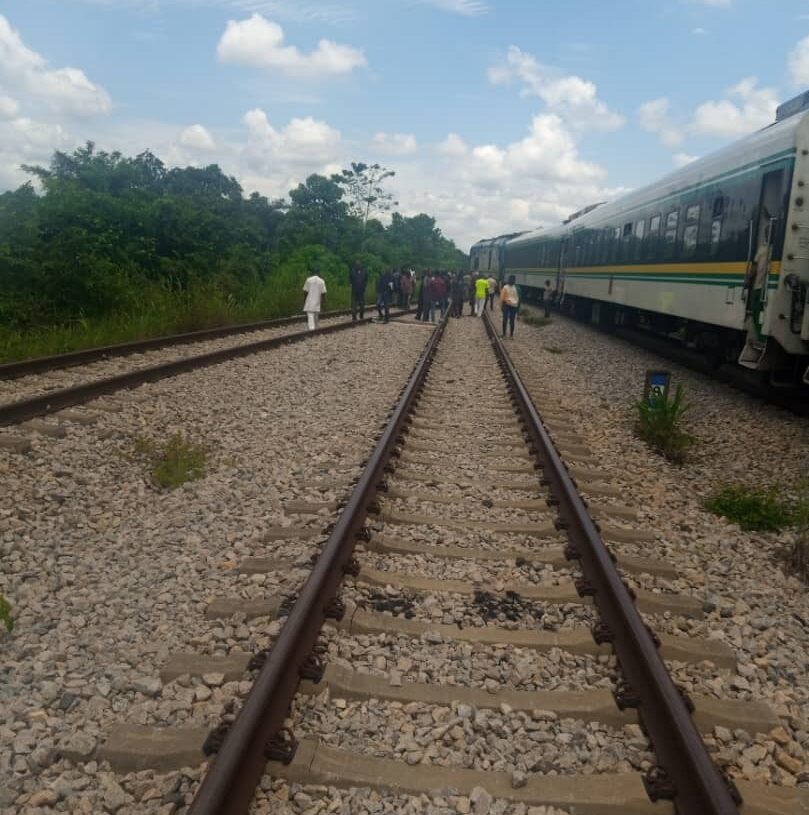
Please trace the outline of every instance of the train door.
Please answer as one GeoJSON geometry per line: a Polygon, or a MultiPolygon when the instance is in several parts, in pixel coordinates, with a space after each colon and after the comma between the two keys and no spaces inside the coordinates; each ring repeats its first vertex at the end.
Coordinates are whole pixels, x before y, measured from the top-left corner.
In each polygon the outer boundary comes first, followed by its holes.
{"type": "Polygon", "coordinates": [[[751,220],[747,278],[745,282],[745,326],[747,333],[746,345],[738,361],[747,368],[765,368],[766,338],[763,333],[763,326],[769,294],[769,275],[779,229],[779,223],[783,218],[783,195],[784,169],[764,174],[756,217],[751,220]]]}
{"type": "Polygon", "coordinates": [[[558,305],[563,302],[565,291],[567,256],[569,246],[569,242],[568,238],[563,238],[560,245],[559,264],[557,273],[555,298],[558,305]]]}

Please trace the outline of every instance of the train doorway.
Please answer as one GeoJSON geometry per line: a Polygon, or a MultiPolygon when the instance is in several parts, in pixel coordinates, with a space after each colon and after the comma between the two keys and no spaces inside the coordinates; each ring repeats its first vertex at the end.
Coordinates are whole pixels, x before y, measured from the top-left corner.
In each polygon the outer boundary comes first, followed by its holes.
{"type": "Polygon", "coordinates": [[[757,213],[750,223],[750,252],[745,289],[745,328],[747,332],[747,342],[739,360],[742,365],[753,368],[761,367],[766,351],[766,339],[763,329],[769,290],[769,278],[779,223],[783,216],[783,193],[784,169],[764,174],[757,213]]]}

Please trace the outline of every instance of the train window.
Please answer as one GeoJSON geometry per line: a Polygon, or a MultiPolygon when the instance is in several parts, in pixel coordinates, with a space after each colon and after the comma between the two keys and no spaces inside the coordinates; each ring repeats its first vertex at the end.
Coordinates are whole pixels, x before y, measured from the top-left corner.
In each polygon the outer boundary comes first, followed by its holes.
{"type": "Polygon", "coordinates": [[[685,227],[683,234],[683,255],[688,256],[695,254],[698,238],[698,224],[690,224],[685,227]]]}
{"type": "Polygon", "coordinates": [[[724,206],[725,200],[723,196],[718,196],[714,198],[713,205],[712,214],[713,218],[721,218],[724,213],[724,206]]]}
{"type": "Polygon", "coordinates": [[[721,218],[715,218],[712,223],[711,234],[711,245],[715,246],[719,244],[721,237],[722,226],[722,222],[721,218]]]}
{"type": "Polygon", "coordinates": [[[615,227],[614,230],[614,238],[617,240],[621,238],[621,228],[619,227],[615,227]]]}
{"type": "Polygon", "coordinates": [[[627,222],[629,223],[624,224],[623,231],[623,237],[625,238],[631,236],[632,232],[633,226],[632,222],[627,222]]]}
{"type": "Polygon", "coordinates": [[[678,225],[679,217],[679,210],[675,210],[667,214],[666,223],[666,229],[667,235],[672,230],[676,231],[678,225]]]}
{"type": "Polygon", "coordinates": [[[662,218],[661,215],[655,215],[651,217],[649,227],[649,236],[658,235],[660,231],[661,223],[662,218]]]}
{"type": "Polygon", "coordinates": [[[700,205],[692,205],[686,208],[686,221],[691,222],[698,221],[700,213],[700,205]]]}
{"type": "Polygon", "coordinates": [[[635,227],[634,234],[637,239],[641,239],[644,237],[645,229],[645,220],[640,220],[635,223],[635,227]]]}

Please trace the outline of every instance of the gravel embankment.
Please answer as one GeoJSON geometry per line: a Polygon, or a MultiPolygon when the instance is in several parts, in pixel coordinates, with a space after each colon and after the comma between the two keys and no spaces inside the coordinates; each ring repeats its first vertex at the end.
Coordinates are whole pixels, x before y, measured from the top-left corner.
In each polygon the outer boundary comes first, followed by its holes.
{"type": "MultiPolygon", "coordinates": [[[[183,345],[171,346],[121,357],[116,357],[62,370],[55,370],[9,380],[0,380],[0,403],[7,403],[31,398],[92,381],[126,373],[134,370],[216,351],[232,348],[299,332],[306,330],[306,320],[295,323],[183,345]]],[[[342,322],[347,319],[343,317],[323,318],[321,326],[342,322]]]]}
{"type": "Polygon", "coordinates": [[[158,671],[171,653],[225,655],[234,650],[253,652],[267,646],[280,627],[268,618],[205,620],[206,605],[216,596],[264,598],[295,591],[308,573],[308,560],[324,537],[262,542],[269,527],[306,525],[321,530],[333,515],[295,516],[283,513],[285,501],[337,499],[373,447],[375,436],[430,334],[426,329],[395,324],[360,328],[196,371],[104,400],[118,411],[86,410],[99,414],[96,425],[69,424],[65,439],[35,436],[30,456],[0,451],[0,552],[3,561],[0,589],[13,605],[14,634],[2,638],[0,742],[8,747],[0,755],[0,809],[5,815],[53,811],[77,813],[173,813],[188,799],[201,768],[161,776],[150,772],[115,776],[91,757],[110,725],[123,722],[169,726],[213,726],[248,682],[223,683],[220,676],[162,684],[158,671]],[[150,486],[144,463],[131,455],[137,437],[164,440],[178,430],[208,450],[207,477],[168,493],[150,486]],[[242,574],[237,565],[249,556],[291,558],[294,567],[259,575],[242,574]],[[62,758],[65,749],[86,760],[62,758]]]}
{"type": "Polygon", "coordinates": [[[754,736],[738,730],[734,733],[718,728],[709,744],[734,775],[777,784],[809,786],[809,591],[787,568],[783,558],[793,533],[750,533],[704,509],[704,500],[725,483],[776,486],[786,493],[808,474],[809,425],[800,419],[578,323],[556,317],[549,326],[538,328],[521,323],[509,348],[537,403],[569,416],[569,422],[591,448],[600,468],[610,471],[612,484],[622,489],[621,503],[639,509],[638,527],[654,532],[651,544],[616,544],[617,553],[658,558],[676,565],[680,575],[670,582],[639,575],[629,579],[637,585],[681,591],[702,599],[707,614],[702,622],[652,616],[649,621],[661,630],[692,634],[727,643],[738,654],[738,673],[721,672],[704,666],[674,666],[675,677],[691,690],[723,698],[768,701],[781,718],[782,730],[754,736]],[[649,449],[633,434],[634,402],[640,397],[646,369],[672,369],[674,384],[683,384],[690,407],[684,426],[697,440],[684,466],[674,466],[649,449]]]}

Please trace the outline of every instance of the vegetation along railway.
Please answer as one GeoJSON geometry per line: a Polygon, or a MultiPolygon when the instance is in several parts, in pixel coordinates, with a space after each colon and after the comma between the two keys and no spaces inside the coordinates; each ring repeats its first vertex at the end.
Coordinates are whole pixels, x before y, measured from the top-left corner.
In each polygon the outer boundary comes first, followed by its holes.
{"type": "Polygon", "coordinates": [[[530,363],[546,357],[540,330],[523,324],[514,343],[502,344],[488,319],[447,320],[434,329],[404,316],[388,325],[366,325],[203,367],[88,404],[97,421],[36,443],[33,457],[0,450],[3,477],[18,479],[17,508],[0,518],[19,625],[4,669],[9,710],[7,765],[16,780],[1,802],[11,812],[223,813],[228,812],[645,813],[809,813],[804,752],[809,743],[799,704],[777,690],[792,674],[779,655],[737,643],[693,569],[663,555],[672,533],[628,499],[626,469],[606,469],[593,451],[594,412],[534,373],[530,363]],[[217,445],[209,477],[167,494],[146,490],[128,452],[135,434],[157,435],[163,428],[194,427],[217,445]],[[778,670],[755,697],[734,689],[775,665],[778,670]]]}

